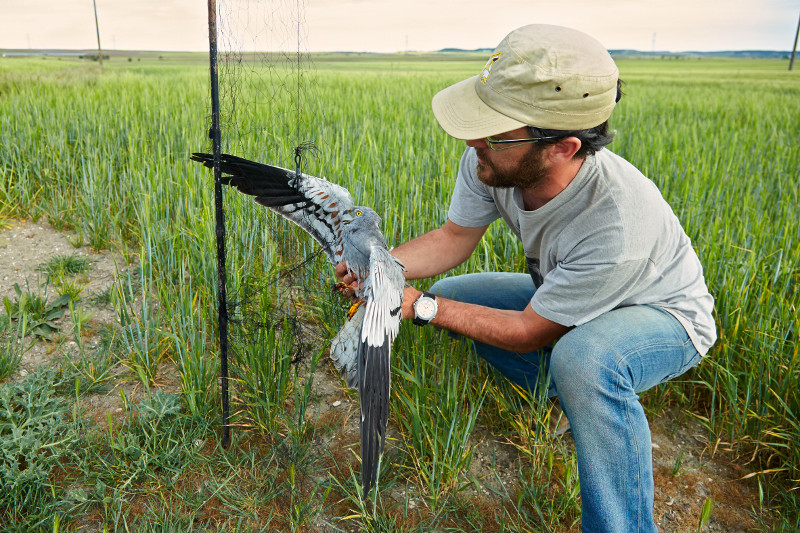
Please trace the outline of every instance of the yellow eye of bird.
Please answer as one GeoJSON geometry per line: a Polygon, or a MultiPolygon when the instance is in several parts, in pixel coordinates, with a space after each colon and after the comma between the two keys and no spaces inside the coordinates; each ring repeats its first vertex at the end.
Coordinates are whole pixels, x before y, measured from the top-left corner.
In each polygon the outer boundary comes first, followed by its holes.
{"type": "Polygon", "coordinates": [[[355,212],[355,216],[359,217],[362,216],[362,212],[360,210],[356,210],[355,212]]]}

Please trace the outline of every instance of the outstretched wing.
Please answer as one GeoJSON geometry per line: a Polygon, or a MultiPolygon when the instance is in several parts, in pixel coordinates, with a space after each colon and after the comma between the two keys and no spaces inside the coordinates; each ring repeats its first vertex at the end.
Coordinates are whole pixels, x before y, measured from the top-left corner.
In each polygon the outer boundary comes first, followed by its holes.
{"type": "MultiPolygon", "coordinates": [[[[349,192],[345,188],[321,178],[303,174],[298,177],[294,171],[270,165],[255,162],[223,153],[220,162],[223,175],[222,183],[236,187],[240,192],[253,196],[256,202],[269,208],[295,223],[311,235],[322,247],[332,264],[336,265],[343,260],[342,233],[343,212],[353,207],[353,201],[349,192]]],[[[194,153],[190,159],[200,162],[209,168],[213,168],[213,155],[204,153],[194,153]]]]}
{"type": "Polygon", "coordinates": [[[361,409],[362,484],[366,493],[372,488],[377,478],[378,459],[384,449],[388,416],[390,387],[390,357],[392,344],[399,330],[404,283],[403,266],[386,248],[376,245],[371,249],[369,275],[365,287],[366,308],[363,320],[358,351],[358,385],[361,409]]]}

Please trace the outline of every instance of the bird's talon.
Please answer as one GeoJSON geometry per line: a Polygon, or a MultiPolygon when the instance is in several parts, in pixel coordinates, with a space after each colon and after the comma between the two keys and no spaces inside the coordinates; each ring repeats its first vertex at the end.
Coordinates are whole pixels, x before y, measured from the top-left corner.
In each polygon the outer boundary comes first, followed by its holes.
{"type": "Polygon", "coordinates": [[[337,282],[332,287],[332,292],[338,292],[343,295],[348,297],[352,297],[355,293],[356,289],[353,285],[349,285],[343,282],[337,282]]]}

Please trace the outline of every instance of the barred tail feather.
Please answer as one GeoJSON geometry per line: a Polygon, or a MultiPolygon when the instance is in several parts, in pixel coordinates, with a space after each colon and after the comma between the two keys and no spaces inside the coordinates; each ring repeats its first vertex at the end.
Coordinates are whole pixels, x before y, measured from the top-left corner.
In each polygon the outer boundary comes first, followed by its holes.
{"type": "Polygon", "coordinates": [[[377,481],[379,458],[383,451],[385,443],[389,404],[390,378],[390,344],[387,337],[381,346],[373,347],[363,342],[359,343],[358,357],[359,383],[359,394],[361,405],[361,425],[362,485],[366,494],[374,487],[377,481]]]}

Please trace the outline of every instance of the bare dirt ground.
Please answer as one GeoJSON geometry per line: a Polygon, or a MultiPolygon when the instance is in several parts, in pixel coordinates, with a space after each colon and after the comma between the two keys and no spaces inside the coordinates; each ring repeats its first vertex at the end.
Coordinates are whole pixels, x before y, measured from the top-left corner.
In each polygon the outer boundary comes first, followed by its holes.
{"type": "MultiPolygon", "coordinates": [[[[754,531],[758,527],[750,512],[757,504],[757,491],[752,481],[741,479],[747,473],[741,466],[728,463],[721,455],[711,458],[702,426],[673,409],[667,409],[651,421],[655,478],[655,517],[660,531],[664,533],[695,532],[703,505],[709,496],[713,502],[713,514],[703,531],[736,533],[754,531]]],[[[75,234],[58,232],[44,222],[15,221],[0,230],[0,298],[15,299],[14,283],[37,291],[45,282],[44,275],[37,268],[53,256],[79,254],[92,260],[90,271],[83,279],[86,283],[83,296],[105,291],[126,266],[121,256],[106,252],[98,253],[85,246],[73,246],[77,241],[75,234]]],[[[343,426],[336,439],[358,441],[357,399],[345,391],[337,373],[327,361],[323,361],[314,375],[314,390],[320,401],[310,412],[310,416],[335,420],[343,426]]],[[[496,457],[499,478],[514,491],[517,454],[513,446],[483,437],[476,447],[470,474],[487,479],[493,478],[490,457],[496,457]]],[[[115,416],[122,414],[118,387],[122,388],[129,401],[137,402],[142,393],[132,380],[119,380],[114,389],[103,395],[91,395],[89,410],[97,423],[104,425],[108,412],[115,416]]],[[[61,344],[39,341],[25,354],[17,374],[8,379],[17,379],[41,365],[46,365],[62,353],[70,353],[75,341],[66,340],[61,344]]],[[[110,307],[95,303],[91,298],[84,298],[81,305],[93,315],[90,322],[94,330],[116,322],[116,315],[110,307]]],[[[171,392],[179,391],[172,368],[165,368],[158,386],[171,392]]],[[[70,331],[72,324],[68,314],[58,322],[63,331],[70,331]]],[[[389,495],[398,499],[408,498],[407,494],[389,495]]],[[[55,288],[49,287],[53,299],[57,296],[55,288]]],[[[561,438],[571,439],[568,433],[561,438]]]]}

